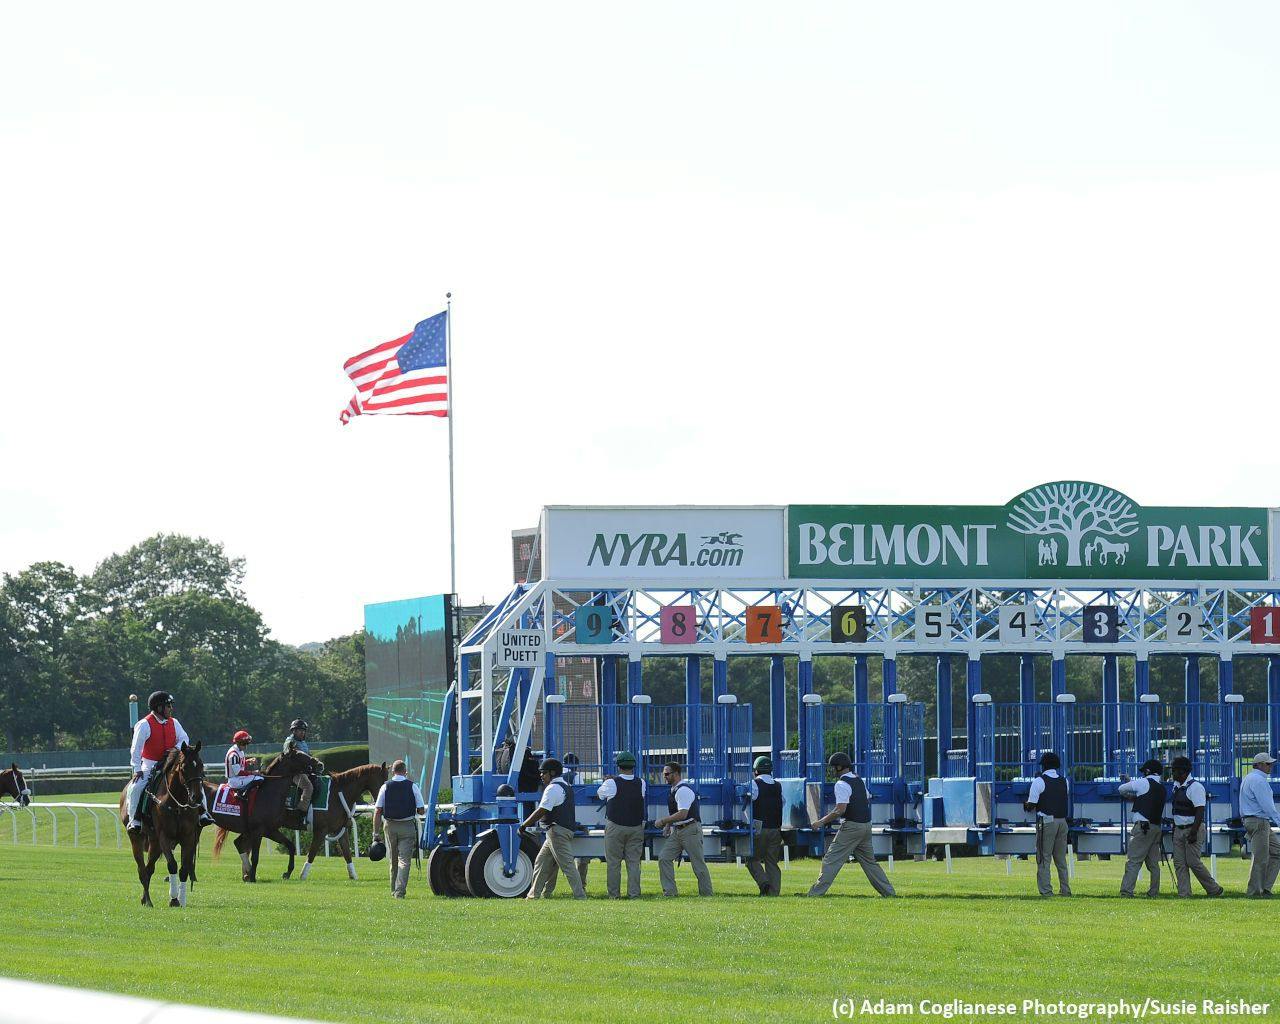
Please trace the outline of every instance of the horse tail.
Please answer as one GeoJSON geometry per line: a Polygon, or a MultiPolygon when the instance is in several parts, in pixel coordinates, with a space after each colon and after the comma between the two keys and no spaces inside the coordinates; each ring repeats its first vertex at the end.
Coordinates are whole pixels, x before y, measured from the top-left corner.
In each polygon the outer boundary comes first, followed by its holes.
{"type": "Polygon", "coordinates": [[[219,861],[221,854],[228,832],[227,830],[219,826],[217,832],[212,854],[214,862],[219,861]]]}

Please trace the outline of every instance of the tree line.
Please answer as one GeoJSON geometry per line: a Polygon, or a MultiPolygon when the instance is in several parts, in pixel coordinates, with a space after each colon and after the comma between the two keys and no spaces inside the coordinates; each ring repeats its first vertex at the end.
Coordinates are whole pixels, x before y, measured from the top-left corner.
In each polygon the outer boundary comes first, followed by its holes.
{"type": "Polygon", "coordinates": [[[305,716],[317,738],[346,739],[366,736],[363,631],[331,639],[314,649],[303,650],[272,639],[258,611],[244,598],[244,559],[229,557],[221,544],[204,539],[161,533],[103,561],[87,576],[60,562],[38,562],[15,574],[4,573],[0,589],[0,738],[6,750],[85,749],[128,745],[128,695],[138,694],[144,715],[147,694],[162,688],[177,696],[177,715],[190,735],[216,745],[228,741],[237,728],[248,728],[259,742],[283,738],[290,720],[305,716]]]}

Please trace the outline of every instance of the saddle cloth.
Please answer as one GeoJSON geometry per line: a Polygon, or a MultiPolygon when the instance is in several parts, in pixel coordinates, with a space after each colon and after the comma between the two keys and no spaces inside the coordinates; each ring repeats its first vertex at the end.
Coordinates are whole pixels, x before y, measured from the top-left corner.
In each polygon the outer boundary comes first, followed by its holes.
{"type": "MultiPolygon", "coordinates": [[[[214,798],[213,813],[228,816],[241,817],[245,812],[245,806],[239,791],[233,788],[228,783],[224,783],[219,786],[214,798]]],[[[256,789],[249,797],[250,811],[256,799],[256,789]]]]}
{"type": "MultiPolygon", "coordinates": [[[[327,775],[313,777],[314,790],[311,805],[316,811],[327,811],[329,807],[331,776],[327,775]]],[[[286,800],[285,809],[292,811],[297,809],[300,799],[300,792],[298,786],[292,785],[286,800]]]]}

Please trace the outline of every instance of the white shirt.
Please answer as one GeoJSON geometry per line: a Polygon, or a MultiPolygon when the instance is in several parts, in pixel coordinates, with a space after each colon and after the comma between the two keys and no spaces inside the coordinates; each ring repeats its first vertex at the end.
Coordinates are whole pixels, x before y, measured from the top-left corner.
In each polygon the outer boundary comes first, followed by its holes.
{"type": "MultiPolygon", "coordinates": [[[[696,798],[696,794],[692,784],[686,784],[683,779],[674,791],[674,796],[676,804],[676,813],[683,810],[690,810],[696,798]]],[[[697,820],[691,816],[687,816],[671,824],[677,828],[697,820]]]]}
{"type": "Polygon", "coordinates": [[[847,805],[852,800],[852,789],[850,784],[841,777],[836,782],[834,786],[834,801],[837,806],[843,804],[847,805]]]}
{"type": "Polygon", "coordinates": [[[251,778],[253,774],[246,769],[245,764],[246,756],[237,745],[233,745],[228,751],[224,759],[227,771],[227,782],[242,778],[251,778]]]}
{"type": "MultiPolygon", "coordinates": [[[[1196,808],[1206,807],[1207,803],[1207,796],[1205,787],[1198,781],[1189,776],[1186,781],[1185,792],[1187,797],[1196,808]]],[[[1190,816],[1174,814],[1173,819],[1175,825],[1192,825],[1195,820],[1194,816],[1190,816]]],[[[1175,790],[1179,786],[1175,780],[1175,790]]]]}
{"type": "MultiPolygon", "coordinates": [[[[135,724],[130,753],[130,763],[134,772],[142,771],[143,766],[142,750],[151,734],[150,723],[145,715],[135,724]]],[[[174,728],[176,745],[180,746],[185,743],[189,743],[189,739],[180,723],[175,717],[172,721],[174,728]]],[[[156,763],[148,760],[147,765],[148,769],[156,763]]]]}
{"type": "MultiPolygon", "coordinates": [[[[1153,784],[1163,786],[1162,780],[1153,776],[1143,776],[1120,784],[1117,790],[1119,794],[1134,797],[1140,797],[1146,794],[1153,784]]],[[[1146,822],[1149,820],[1141,813],[1135,810],[1132,813],[1133,818],[1138,821],[1146,822]]]]}
{"type": "Polygon", "coordinates": [[[1280,814],[1277,814],[1270,782],[1272,777],[1254,767],[1245,777],[1240,787],[1240,809],[1242,817],[1251,816],[1266,818],[1274,825],[1280,825],[1280,814]]]}
{"type": "Polygon", "coordinates": [[[553,782],[547,785],[538,804],[539,808],[550,812],[563,803],[566,799],[563,785],[559,785],[554,779],[553,782]]]}
{"type": "MultiPolygon", "coordinates": [[[[596,795],[598,800],[607,801],[617,795],[617,785],[612,777],[605,780],[598,789],[596,795]]],[[[619,773],[618,778],[630,782],[636,778],[635,773],[619,773]]],[[[643,799],[647,793],[647,787],[645,782],[641,779],[641,794],[643,799]]]]}
{"type": "Polygon", "coordinates": [[[758,800],[759,792],[756,780],[762,781],[767,784],[773,784],[774,780],[770,774],[764,773],[753,779],[750,785],[750,797],[752,801],[758,800]]]}
{"type": "MultiPolygon", "coordinates": [[[[1032,782],[1028,794],[1027,803],[1038,804],[1040,796],[1044,793],[1045,785],[1043,779],[1038,775],[1032,782]]],[[[1060,773],[1055,769],[1047,769],[1042,774],[1047,777],[1058,778],[1060,773]]],[[[1051,818],[1052,816],[1046,814],[1038,810],[1038,817],[1051,818]]]]}
{"type": "MultiPolygon", "coordinates": [[[[419,787],[416,783],[412,783],[412,787],[415,803],[415,808],[420,807],[425,807],[426,803],[419,787]]],[[[375,803],[375,807],[380,810],[384,809],[385,805],[386,784],[384,784],[379,791],[375,803]]],[[[408,781],[407,775],[399,774],[401,775],[393,775],[389,781],[408,781]]]]}

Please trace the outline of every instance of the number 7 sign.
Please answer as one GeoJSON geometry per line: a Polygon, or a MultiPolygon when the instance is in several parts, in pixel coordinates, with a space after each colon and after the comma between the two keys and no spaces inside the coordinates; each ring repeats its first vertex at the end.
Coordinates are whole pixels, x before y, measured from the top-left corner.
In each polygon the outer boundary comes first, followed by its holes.
{"type": "Polygon", "coordinates": [[[760,605],[746,608],[746,643],[781,643],[783,639],[782,624],[782,612],[780,606],[766,606],[760,605]]]}
{"type": "Polygon", "coordinates": [[[1250,642],[1254,644],[1280,644],[1280,607],[1274,606],[1263,606],[1250,609],[1250,642]]]}

